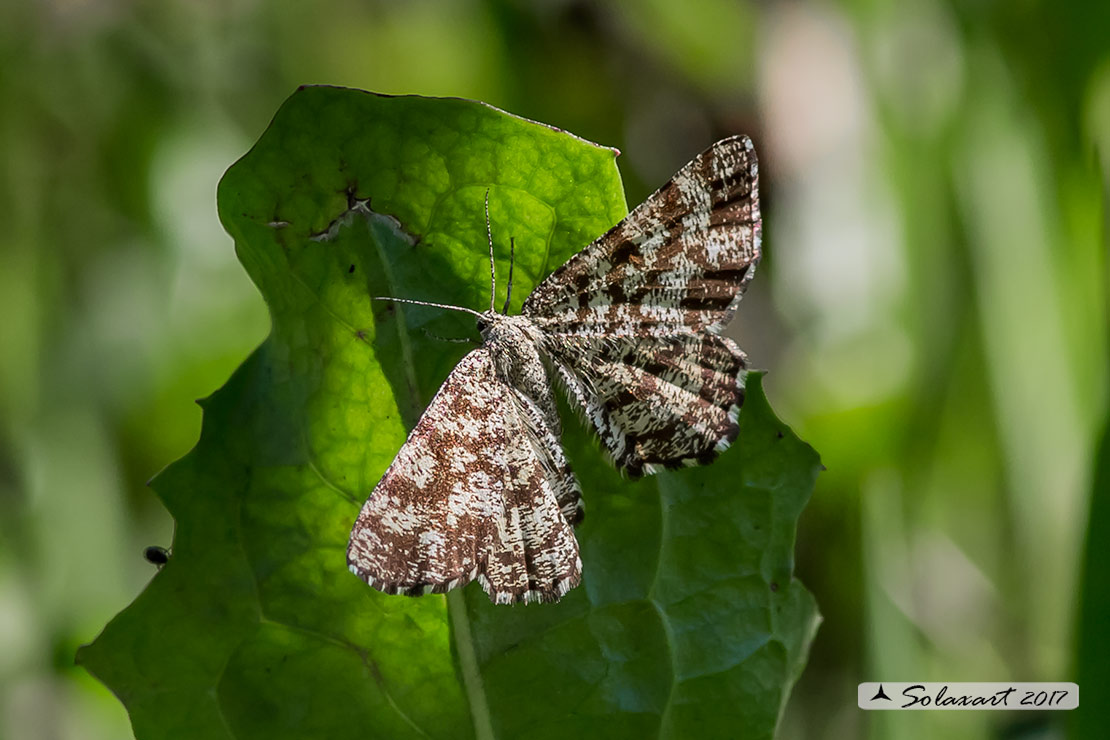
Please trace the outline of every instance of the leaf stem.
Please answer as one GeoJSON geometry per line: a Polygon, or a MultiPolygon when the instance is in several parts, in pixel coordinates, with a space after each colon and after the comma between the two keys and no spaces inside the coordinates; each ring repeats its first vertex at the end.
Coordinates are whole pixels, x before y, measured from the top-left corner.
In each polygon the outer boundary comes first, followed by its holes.
{"type": "Polygon", "coordinates": [[[471,711],[476,740],[495,740],[488,703],[485,694],[483,681],[478,665],[465,602],[461,587],[447,592],[446,598],[449,619],[453,629],[456,647],[463,681],[471,711]]]}
{"type": "MultiPolygon", "coordinates": [[[[460,587],[447,592],[446,599],[449,624],[452,630],[461,673],[473,722],[476,740],[495,740],[490,713],[478,664],[465,602],[460,587]]],[[[412,350],[408,337],[409,328],[403,312],[398,312],[398,338],[402,352],[402,364],[406,373],[411,407],[418,412],[423,409],[419,395],[412,350]]],[[[392,270],[389,255],[383,247],[382,237],[375,233],[375,226],[390,228],[395,233],[404,235],[403,231],[392,221],[367,210],[372,238],[390,294],[396,292],[397,282],[392,270]]],[[[465,311],[480,316],[480,313],[471,309],[396,298],[382,298],[400,303],[415,303],[465,311]]]]}

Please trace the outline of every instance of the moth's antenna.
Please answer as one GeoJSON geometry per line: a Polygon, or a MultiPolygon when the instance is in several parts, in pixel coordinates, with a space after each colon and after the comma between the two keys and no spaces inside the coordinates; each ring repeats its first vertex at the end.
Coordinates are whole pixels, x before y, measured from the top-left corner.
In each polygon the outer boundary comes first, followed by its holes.
{"type": "Polygon", "coordinates": [[[431,302],[390,297],[371,297],[370,300],[386,301],[433,307],[469,313],[482,318],[482,313],[469,308],[431,302]]]}
{"type": "Polygon", "coordinates": [[[510,262],[507,287],[507,294],[502,313],[507,315],[511,298],[511,294],[513,281],[513,269],[515,258],[515,237],[511,237],[510,242],[510,262]]]}
{"type": "Polygon", "coordinates": [[[485,194],[485,214],[489,247],[491,279],[490,314],[495,312],[494,298],[496,289],[495,278],[494,247],[491,228],[489,212],[489,188],[487,188],[485,194]]]}

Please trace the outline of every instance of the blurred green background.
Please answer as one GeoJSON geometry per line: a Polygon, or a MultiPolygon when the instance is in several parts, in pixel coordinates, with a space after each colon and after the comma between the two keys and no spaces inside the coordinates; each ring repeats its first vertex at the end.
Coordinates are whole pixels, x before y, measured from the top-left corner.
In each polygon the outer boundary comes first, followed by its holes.
{"type": "Polygon", "coordinates": [[[1110,692],[1109,598],[1110,512],[1094,478],[1107,408],[1107,178],[1110,171],[1110,6],[1103,2],[907,0],[818,2],[493,0],[299,3],[252,0],[19,0],[0,6],[0,591],[0,738],[130,738],[126,713],[106,690],[73,665],[73,655],[154,576],[141,549],[172,541],[173,523],[143,483],[190,448],[199,433],[200,409],[189,402],[216,389],[268,330],[266,311],[218,224],[213,194],[221,173],[253,143],[285,97],[300,83],[331,83],[378,91],[476,98],[624,151],[620,164],[631,205],[639,202],[692,156],[725,134],[749,133],[760,151],[766,257],[734,328],[756,366],[769,369],[767,391],[779,415],[820,451],[828,468],[800,525],[797,573],[816,595],[826,617],[781,729],[783,738],[1063,738],[1065,713],[862,713],[855,706],[855,684],[865,680],[1089,680],[1081,699],[1091,709],[1110,692]]]}

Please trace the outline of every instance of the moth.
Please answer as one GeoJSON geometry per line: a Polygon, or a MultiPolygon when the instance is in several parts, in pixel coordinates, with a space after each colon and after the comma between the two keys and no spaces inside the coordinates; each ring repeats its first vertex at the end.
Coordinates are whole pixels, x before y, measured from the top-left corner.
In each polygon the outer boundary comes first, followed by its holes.
{"type": "Polygon", "coordinates": [[[573,526],[583,519],[581,490],[563,449],[553,379],[563,387],[571,405],[593,424],[612,462],[631,477],[710,462],[736,438],[738,412],[744,398],[746,356],[732,340],[721,336],[762,256],[757,155],[746,135],[720,140],[689,163],[629,215],[544,279],[525,300],[520,315],[494,311],[495,280],[487,194],[486,218],[490,244],[491,296],[489,311],[400,299],[474,314],[482,341],[448,376],[362,508],[353,527],[346,556],[350,570],[376,589],[393,594],[441,593],[476,579],[495,604],[557,601],[581,581],[582,566],[573,526]]]}

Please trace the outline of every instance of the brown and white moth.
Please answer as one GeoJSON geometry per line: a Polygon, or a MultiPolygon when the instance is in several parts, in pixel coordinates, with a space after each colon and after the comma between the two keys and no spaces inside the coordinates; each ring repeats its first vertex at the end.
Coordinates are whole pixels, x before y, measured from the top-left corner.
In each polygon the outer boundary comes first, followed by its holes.
{"type": "Polygon", "coordinates": [[[744,397],[746,357],[733,341],[718,334],[734,312],[761,256],[761,238],[757,159],[750,139],[740,136],[722,140],[694,159],[622,221],[548,276],[525,301],[520,316],[494,312],[492,281],[490,311],[444,306],[475,314],[483,343],[462,359],[443,384],[361,510],[351,534],[347,556],[350,570],[379,591],[412,595],[443,592],[476,579],[495,603],[556,601],[580,582],[582,568],[573,527],[582,517],[581,490],[564,453],[551,373],[561,381],[573,406],[592,422],[616,466],[634,477],[666,468],[708,464],[736,438],[738,413],[744,397]]]}

